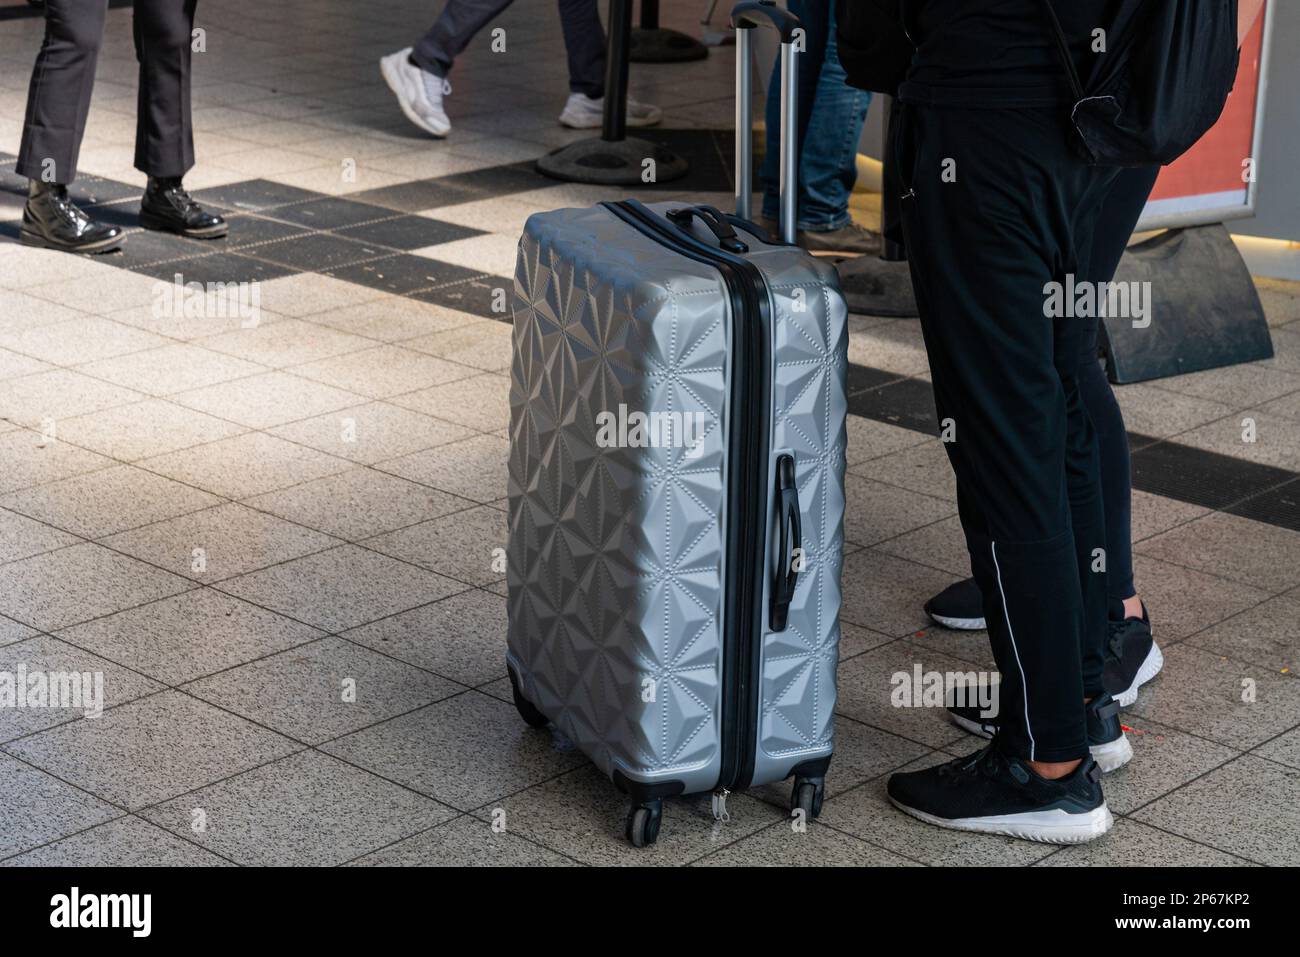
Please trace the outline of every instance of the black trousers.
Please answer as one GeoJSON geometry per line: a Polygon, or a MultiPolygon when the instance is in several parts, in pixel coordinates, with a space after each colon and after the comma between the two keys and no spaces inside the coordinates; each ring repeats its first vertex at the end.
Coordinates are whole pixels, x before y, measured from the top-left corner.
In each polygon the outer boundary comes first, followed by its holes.
{"type": "MultiPolygon", "coordinates": [[[[66,184],[74,179],[93,88],[97,59],[103,36],[107,0],[45,0],[46,31],[30,82],[23,135],[15,172],[30,178],[66,184]]],[[[194,164],[190,93],[191,67],[191,36],[197,0],[134,0],[133,33],[139,68],[135,167],[148,175],[159,177],[183,176],[194,164]]]]}
{"type": "MultiPolygon", "coordinates": [[[[1136,595],[1133,566],[1131,531],[1131,467],[1129,443],[1121,411],[1103,367],[1098,361],[1100,321],[1080,319],[1091,324],[1093,332],[1084,338],[1080,360],[1079,382],[1084,404],[1098,436],[1106,527],[1107,575],[1112,617],[1120,617],[1119,603],[1136,595]]],[[[1104,202],[1094,235],[1091,267],[1098,281],[1108,281],[1112,278],[1157,178],[1159,167],[1122,169],[1104,202]]]]}
{"type": "Polygon", "coordinates": [[[1080,394],[1080,355],[1097,333],[1095,325],[1070,316],[1049,317],[1046,305],[1051,283],[1097,281],[1092,255],[1098,218],[1118,172],[1086,166],[1069,148],[1064,110],[1049,108],[952,109],[906,105],[899,138],[900,166],[909,194],[903,203],[902,222],[929,360],[938,415],[953,437],[945,446],[957,479],[959,511],[975,577],[983,593],[991,643],[1002,678],[1000,746],[1023,758],[1046,761],[1076,760],[1088,755],[1083,698],[1101,693],[1106,624],[1106,536],[1097,435],[1080,394]]]}

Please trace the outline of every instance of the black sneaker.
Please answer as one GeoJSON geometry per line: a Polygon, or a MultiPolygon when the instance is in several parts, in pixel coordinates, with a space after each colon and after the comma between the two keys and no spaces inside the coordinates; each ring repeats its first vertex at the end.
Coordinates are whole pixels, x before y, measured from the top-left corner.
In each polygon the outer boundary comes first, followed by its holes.
{"type": "MultiPolygon", "coordinates": [[[[1110,773],[1127,764],[1133,757],[1132,748],[1125,735],[1119,718],[1120,704],[1108,693],[1097,697],[1086,706],[1089,751],[1103,773],[1110,773]]],[[[986,714],[978,704],[965,704],[971,700],[993,701],[988,695],[968,695],[958,704],[955,690],[949,695],[947,709],[954,723],[971,733],[986,738],[995,738],[999,729],[999,716],[986,714]]]]}
{"type": "Polygon", "coordinates": [[[924,604],[924,611],[937,623],[948,628],[958,630],[982,630],[986,628],[982,594],[974,579],[969,578],[949,586],[924,604]]]}
{"type": "Polygon", "coordinates": [[[892,774],[887,785],[890,801],[904,812],[923,821],[951,829],[1006,835],[1028,840],[1059,844],[1085,843],[1105,834],[1114,824],[1100,785],[1100,768],[1088,757],[1071,775],[1055,781],[1040,777],[1022,760],[1002,754],[995,742],[974,755],[920,771],[892,774]]]}
{"type": "Polygon", "coordinates": [[[1140,686],[1155,677],[1163,667],[1163,655],[1153,639],[1149,618],[1144,605],[1142,619],[1130,618],[1120,621],[1109,621],[1109,636],[1103,681],[1106,689],[1122,707],[1129,707],[1135,702],[1140,686]]]}

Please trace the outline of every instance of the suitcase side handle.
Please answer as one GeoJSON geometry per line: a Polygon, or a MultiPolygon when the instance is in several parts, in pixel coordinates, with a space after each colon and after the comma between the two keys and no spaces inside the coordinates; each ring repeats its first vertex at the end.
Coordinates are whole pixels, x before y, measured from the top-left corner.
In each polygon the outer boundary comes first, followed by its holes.
{"type": "Polygon", "coordinates": [[[799,571],[803,562],[800,506],[793,455],[783,454],[777,460],[778,551],[780,562],[775,571],[770,618],[770,630],[777,633],[786,629],[790,605],[796,588],[799,571]]]}
{"type": "Polygon", "coordinates": [[[775,4],[773,0],[746,0],[733,7],[731,19],[736,31],[736,80],[735,161],[736,171],[735,194],[737,216],[752,221],[752,67],[750,32],[763,18],[777,27],[781,39],[780,128],[779,223],[782,242],[793,244],[795,240],[797,165],[796,104],[797,96],[797,67],[794,44],[801,22],[795,15],[775,4]]]}

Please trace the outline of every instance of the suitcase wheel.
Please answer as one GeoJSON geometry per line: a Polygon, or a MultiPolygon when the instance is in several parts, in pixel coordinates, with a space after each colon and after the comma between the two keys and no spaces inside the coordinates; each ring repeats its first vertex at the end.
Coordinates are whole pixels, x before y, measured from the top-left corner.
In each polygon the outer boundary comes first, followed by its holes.
{"type": "Polygon", "coordinates": [[[812,778],[796,777],[792,791],[791,800],[791,811],[802,810],[805,822],[818,817],[821,811],[825,792],[824,778],[812,778]]]}
{"type": "Polygon", "coordinates": [[[659,833],[662,816],[662,800],[657,799],[630,806],[628,813],[625,832],[627,839],[634,847],[645,847],[655,843],[659,833]]]}
{"type": "Polygon", "coordinates": [[[530,727],[537,728],[547,727],[549,719],[524,697],[517,686],[512,683],[514,703],[521,717],[530,727]]]}

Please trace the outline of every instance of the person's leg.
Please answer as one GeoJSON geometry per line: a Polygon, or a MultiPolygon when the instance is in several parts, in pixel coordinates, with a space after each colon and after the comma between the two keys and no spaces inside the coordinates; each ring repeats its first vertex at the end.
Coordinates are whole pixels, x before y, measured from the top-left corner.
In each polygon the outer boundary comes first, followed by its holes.
{"type": "MultiPolygon", "coordinates": [[[[826,42],[824,59],[819,74],[800,158],[798,229],[811,232],[826,232],[841,229],[851,222],[848,205],[856,178],[857,149],[872,97],[872,93],[848,86],[846,74],[839,60],[835,41],[826,42]]],[[[829,36],[834,37],[833,5],[828,5],[830,12],[827,30],[829,36]]]]}
{"type": "MultiPolygon", "coordinates": [[[[788,9],[801,19],[804,30],[804,48],[802,53],[795,54],[797,73],[796,97],[797,101],[796,126],[800,144],[808,143],[807,136],[823,63],[833,39],[830,33],[829,4],[815,0],[789,0],[788,9]]],[[[780,59],[778,54],[770,79],[765,106],[765,156],[758,173],[763,193],[762,217],[775,221],[779,215],[780,100],[780,59]]]]}
{"type": "Polygon", "coordinates": [[[445,77],[452,67],[454,60],[483,27],[511,5],[514,0],[448,0],[432,27],[412,48],[410,56],[412,62],[420,68],[437,76],[445,77]]]}
{"type": "Polygon", "coordinates": [[[69,195],[67,185],[75,179],[107,9],[106,0],[47,0],[45,7],[45,35],[35,63],[29,87],[24,126],[15,172],[28,178],[28,195],[23,212],[20,239],[25,245],[82,253],[103,253],[119,248],[124,238],[122,228],[93,220],[77,207],[69,195]]]}
{"type": "Polygon", "coordinates": [[[1073,256],[1070,219],[1059,214],[1081,202],[1094,174],[1069,158],[1061,125],[1049,111],[981,111],[909,110],[908,157],[915,194],[905,205],[904,222],[939,415],[955,422],[956,441],[946,445],[957,476],[960,510],[975,575],[984,593],[991,643],[1002,675],[1000,747],[1022,760],[1070,767],[1088,754],[1080,654],[1084,611],[1065,462],[1071,434],[1069,396],[1057,365],[1054,323],[1043,315],[1045,284],[1062,278],[1073,256]],[[954,183],[940,181],[944,159],[956,160],[959,173],[954,183]],[[1008,179],[1024,186],[1007,190],[1008,179]]]}
{"type": "Polygon", "coordinates": [[[192,238],[213,239],[225,236],[229,228],[224,218],[197,205],[183,187],[182,179],[195,163],[191,106],[191,46],[196,0],[135,0],[133,24],[134,41],[139,68],[135,167],[149,176],[141,207],[140,224],[148,229],[172,232],[192,238]]]}
{"type": "Polygon", "coordinates": [[[977,111],[906,108],[900,155],[909,196],[903,205],[903,226],[941,426],[953,437],[945,446],[956,475],[959,511],[975,576],[982,589],[993,651],[1001,676],[996,741],[975,755],[932,768],[892,774],[887,789],[891,802],[910,815],[943,826],[1059,843],[1088,841],[1105,833],[1114,824],[1100,786],[1100,765],[1089,755],[1089,715],[1107,699],[1086,706],[1081,651],[1085,607],[1074,533],[1075,503],[1084,501],[1087,482],[1066,469],[1071,446],[1087,447],[1070,411],[1077,399],[1062,376],[1062,329],[1044,307],[1050,283],[1062,281],[1077,260],[1075,234],[1110,175],[1085,166],[1069,151],[1065,120],[1056,110],[994,109],[977,111]],[[956,179],[941,175],[955,161],[956,179]]]}
{"type": "Polygon", "coordinates": [[[583,94],[593,99],[601,99],[604,95],[606,60],[606,39],[595,0],[557,0],[566,50],[569,72],[570,92],[583,94]]]}
{"type": "Polygon", "coordinates": [[[43,183],[69,184],[75,179],[78,154],[84,132],[94,81],[98,54],[102,40],[107,0],[48,0],[45,4],[45,35],[35,63],[29,87],[24,127],[15,170],[18,174],[43,183]]]}
{"type": "MultiPolygon", "coordinates": [[[[1135,590],[1131,541],[1131,472],[1128,439],[1119,405],[1098,357],[1100,319],[1076,317],[1065,333],[1077,344],[1077,370],[1063,372],[1065,382],[1072,378],[1096,439],[1104,508],[1107,622],[1100,631],[1096,609],[1103,599],[1094,587],[1100,582],[1089,572],[1089,548],[1079,546],[1081,583],[1094,588],[1084,603],[1094,609],[1087,617],[1092,626],[1081,645],[1090,697],[1096,690],[1096,675],[1101,669],[1103,689],[1127,707],[1136,697],[1137,688],[1159,672],[1163,658],[1153,641],[1143,605],[1135,590]]],[[[1079,279],[1097,284],[1111,282],[1160,170],[1154,168],[1121,170],[1102,201],[1079,279]]],[[[980,630],[986,625],[978,583],[970,578],[949,588],[926,604],[927,613],[946,626],[980,630]]],[[[1086,500],[1073,502],[1076,539],[1095,537],[1095,533],[1080,533],[1080,526],[1088,526],[1086,500]]],[[[1075,469],[1091,470],[1090,455],[1076,447],[1070,459],[1075,469]]],[[[961,726],[971,729],[973,724],[960,708],[952,710],[961,726]]],[[[1063,343],[1063,356],[1070,347],[1063,343]]]]}
{"type": "MultiPolygon", "coordinates": [[[[603,126],[606,61],[606,36],[600,20],[597,0],[557,0],[568,61],[570,93],[559,119],[562,125],[577,129],[593,129],[603,126]]],[[[624,118],[626,126],[633,128],[653,126],[662,120],[662,111],[655,105],[637,101],[629,93],[626,97],[624,118]]]]}
{"type": "MultiPolygon", "coordinates": [[[[1098,435],[1106,516],[1106,538],[1110,618],[1142,617],[1134,581],[1131,535],[1131,470],[1129,444],[1121,410],[1098,357],[1100,321],[1089,320],[1090,334],[1081,337],[1078,378],[1083,401],[1098,435]],[[1137,607],[1124,608],[1126,601],[1137,607]]],[[[1123,169],[1105,200],[1093,239],[1089,278],[1097,282],[1111,282],[1159,172],[1158,168],[1123,169]]]]}
{"type": "MultiPolygon", "coordinates": [[[[1069,316],[1056,320],[1054,360],[1064,389],[1068,429],[1065,451],[1065,463],[1083,615],[1080,639],[1080,655],[1084,696],[1089,702],[1105,693],[1103,679],[1107,624],[1107,588],[1109,564],[1106,513],[1101,476],[1101,460],[1097,434],[1082,395],[1078,359],[1081,341],[1096,338],[1090,320],[1069,316]]],[[[1081,262],[1071,271],[1080,276],[1088,274],[1086,264],[1081,262]]]]}
{"type": "Polygon", "coordinates": [[[194,155],[191,104],[191,44],[196,0],[134,0],[133,33],[139,69],[136,142],[134,164],[137,169],[155,178],[180,178],[194,165],[194,155]]]}

